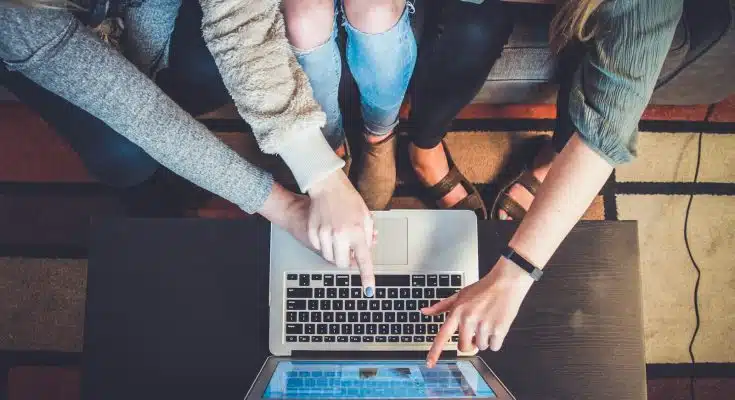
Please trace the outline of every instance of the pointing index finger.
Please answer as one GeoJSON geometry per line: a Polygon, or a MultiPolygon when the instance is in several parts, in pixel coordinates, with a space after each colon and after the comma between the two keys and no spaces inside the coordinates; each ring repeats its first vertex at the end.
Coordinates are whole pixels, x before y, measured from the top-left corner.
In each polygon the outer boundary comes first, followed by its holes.
{"type": "Polygon", "coordinates": [[[354,249],[355,259],[360,271],[362,285],[364,292],[367,297],[373,297],[375,284],[374,268],[373,266],[372,255],[366,242],[361,242],[355,245],[354,249]]]}
{"type": "Polygon", "coordinates": [[[430,368],[434,367],[446,343],[448,342],[452,335],[457,329],[459,322],[459,318],[451,315],[442,326],[437,335],[427,356],[427,364],[430,368]]]}

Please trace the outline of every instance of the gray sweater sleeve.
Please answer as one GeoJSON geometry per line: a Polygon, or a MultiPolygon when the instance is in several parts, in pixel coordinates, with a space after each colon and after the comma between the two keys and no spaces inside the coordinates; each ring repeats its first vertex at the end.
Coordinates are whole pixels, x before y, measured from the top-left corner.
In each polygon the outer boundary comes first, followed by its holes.
{"type": "Polygon", "coordinates": [[[101,42],[68,12],[53,10],[35,10],[0,6],[0,57],[10,69],[20,72],[38,84],[90,113],[139,146],[164,166],[194,183],[234,203],[248,213],[257,212],[270,193],[273,181],[270,175],[250,164],[212,134],[201,124],[180,108],[149,79],[120,54],[101,42]]]}
{"type": "Polygon", "coordinates": [[[571,119],[578,131],[582,140],[613,166],[630,160],[636,155],[637,125],[650,99],[664,61],[671,44],[675,30],[682,13],[683,0],[612,0],[603,2],[596,14],[597,30],[580,67],[576,72],[570,95],[569,110],[571,119]]]}

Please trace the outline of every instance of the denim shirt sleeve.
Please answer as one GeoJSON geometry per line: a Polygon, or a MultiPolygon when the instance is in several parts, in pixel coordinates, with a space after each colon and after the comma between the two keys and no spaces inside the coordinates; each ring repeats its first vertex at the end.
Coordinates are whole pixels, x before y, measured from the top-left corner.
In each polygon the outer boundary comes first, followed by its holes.
{"type": "Polygon", "coordinates": [[[666,1],[656,0],[612,0],[603,2],[596,14],[597,31],[578,70],[575,74],[570,94],[569,107],[570,117],[583,141],[613,166],[631,161],[636,155],[637,125],[650,99],[665,58],[672,42],[674,33],[682,13],[683,0],[666,1]]]}

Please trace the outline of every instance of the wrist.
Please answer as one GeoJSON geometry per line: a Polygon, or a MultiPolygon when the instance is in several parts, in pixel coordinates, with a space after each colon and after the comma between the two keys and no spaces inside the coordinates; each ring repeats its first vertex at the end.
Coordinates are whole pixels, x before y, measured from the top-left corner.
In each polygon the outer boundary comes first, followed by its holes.
{"type": "Polygon", "coordinates": [[[324,178],[312,184],[307,193],[311,196],[317,196],[333,188],[344,184],[347,180],[346,176],[342,170],[338,169],[325,176],[324,178]]]}
{"type": "Polygon", "coordinates": [[[259,214],[271,222],[282,227],[288,220],[289,210],[291,210],[298,201],[298,196],[284,188],[283,186],[277,183],[274,183],[270,194],[262,206],[258,211],[259,214]]]}
{"type": "Polygon", "coordinates": [[[498,261],[495,267],[500,271],[500,273],[514,285],[527,290],[532,286],[535,281],[528,273],[513,262],[504,257],[501,256],[498,261]]]}

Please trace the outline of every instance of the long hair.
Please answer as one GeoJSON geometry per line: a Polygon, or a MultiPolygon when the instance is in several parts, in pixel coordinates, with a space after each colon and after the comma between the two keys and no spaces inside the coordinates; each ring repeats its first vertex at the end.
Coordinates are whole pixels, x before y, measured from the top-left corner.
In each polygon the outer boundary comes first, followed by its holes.
{"type": "Polygon", "coordinates": [[[592,25],[590,19],[603,0],[562,0],[551,23],[549,33],[551,48],[557,54],[572,40],[584,42],[592,38],[596,31],[596,27],[592,25]]]}

